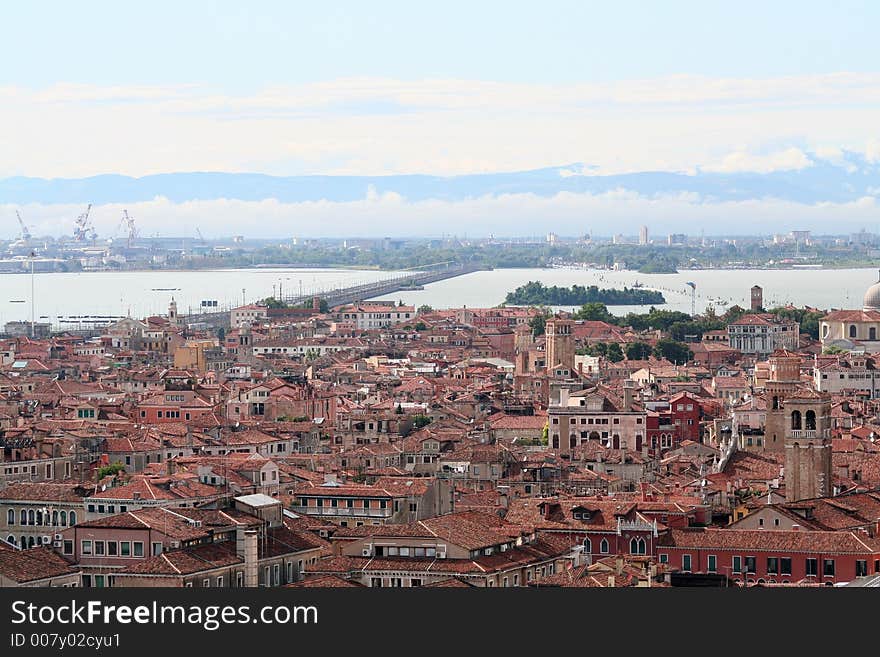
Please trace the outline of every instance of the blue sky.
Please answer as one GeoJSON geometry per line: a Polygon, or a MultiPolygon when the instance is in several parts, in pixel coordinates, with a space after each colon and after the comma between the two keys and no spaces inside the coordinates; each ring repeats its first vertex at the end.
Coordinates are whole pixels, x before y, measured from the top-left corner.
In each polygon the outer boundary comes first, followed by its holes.
{"type": "MultiPolygon", "coordinates": [[[[880,162],[880,2],[664,1],[401,2],[89,1],[47,2],[3,2],[0,21],[0,177],[74,178],[104,174],[142,175],[192,171],[252,172],[279,175],[468,174],[560,167],[560,175],[609,174],[651,171],[765,174],[806,171],[825,162],[852,169],[851,151],[872,167],[880,162]]],[[[583,232],[581,217],[595,215],[637,227],[647,214],[678,232],[699,221],[735,221],[765,213],[781,225],[809,217],[814,225],[880,216],[879,180],[849,191],[853,205],[780,203],[771,186],[764,196],[723,208],[710,195],[665,193],[649,197],[624,188],[599,199],[582,194],[539,201],[477,192],[478,202],[413,206],[405,188],[369,192],[355,205],[324,203],[249,205],[233,198],[230,205],[175,204],[158,197],[153,204],[128,206],[144,220],[170,226],[205,213],[204,232],[223,233],[244,215],[265,217],[263,232],[287,234],[292,224],[331,230],[336,216],[352,221],[378,216],[409,223],[416,215],[470,228],[502,224],[515,208],[519,216],[508,232],[534,234],[538,223],[567,216],[575,233],[583,232]]],[[[25,211],[39,229],[64,234],[80,209],[35,203],[25,211]]],[[[95,207],[95,219],[109,230],[119,224],[119,208],[95,207]]],[[[0,197],[0,226],[15,226],[14,205],[0,197]]]]}
{"type": "Polygon", "coordinates": [[[414,2],[410,1],[332,2],[237,1],[53,2],[4,2],[2,37],[0,41],[0,84],[43,86],[63,81],[102,84],[166,84],[199,82],[233,91],[252,90],[264,85],[304,83],[351,76],[376,76],[403,79],[456,78],[518,82],[575,82],[649,78],[684,73],[721,77],[768,77],[877,69],[876,25],[880,24],[880,2],[698,1],[478,1],[414,2]]]}

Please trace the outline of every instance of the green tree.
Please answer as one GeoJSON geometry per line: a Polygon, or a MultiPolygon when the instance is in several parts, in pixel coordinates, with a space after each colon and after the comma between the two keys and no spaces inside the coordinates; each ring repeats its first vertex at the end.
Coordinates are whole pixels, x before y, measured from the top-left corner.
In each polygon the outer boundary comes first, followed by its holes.
{"type": "Polygon", "coordinates": [[[609,321],[613,319],[604,303],[592,302],[584,305],[571,316],[576,320],[595,321],[609,321]]]}
{"type": "Polygon", "coordinates": [[[619,362],[624,360],[624,355],[622,349],[618,343],[608,343],[606,353],[606,358],[612,362],[619,362]]]}
{"type": "Polygon", "coordinates": [[[645,360],[651,355],[652,351],[651,346],[643,342],[634,342],[628,344],[626,347],[626,358],[629,360],[645,360]]]}
{"type": "Polygon", "coordinates": [[[417,308],[417,313],[421,314],[433,312],[434,309],[429,305],[425,304],[422,305],[417,308]]]}
{"type": "Polygon", "coordinates": [[[427,330],[427,325],[423,322],[419,321],[421,322],[416,323],[415,328],[415,330],[420,332],[423,331],[427,330]]]}
{"type": "Polygon", "coordinates": [[[532,330],[532,335],[536,338],[545,333],[546,322],[547,316],[540,314],[531,318],[528,323],[529,326],[532,330]]]}
{"type": "Polygon", "coordinates": [[[658,341],[654,349],[654,355],[658,358],[664,358],[674,363],[683,364],[693,358],[693,353],[686,344],[665,338],[658,341]]]}
{"type": "Polygon", "coordinates": [[[417,415],[413,417],[413,428],[419,429],[429,424],[433,421],[429,416],[421,415],[417,415]]]}

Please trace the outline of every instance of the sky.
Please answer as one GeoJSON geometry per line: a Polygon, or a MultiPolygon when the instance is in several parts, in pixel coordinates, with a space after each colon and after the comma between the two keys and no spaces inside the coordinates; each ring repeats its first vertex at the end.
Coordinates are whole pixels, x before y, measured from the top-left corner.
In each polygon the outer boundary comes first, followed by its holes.
{"type": "MultiPolygon", "coordinates": [[[[817,156],[833,160],[845,149],[880,161],[880,40],[874,35],[880,20],[880,2],[862,2],[570,1],[515,2],[246,2],[48,2],[3,3],[0,42],[0,177],[81,177],[111,173],[134,176],[181,171],[257,172],[278,175],[336,174],[375,175],[422,173],[441,175],[521,170],[581,163],[596,174],[644,171],[770,172],[808,167],[817,156]]],[[[311,221],[306,207],[289,207],[271,226],[280,234],[291,233],[288,222],[311,221]]],[[[62,225],[50,218],[60,208],[28,208],[47,231],[62,225]]],[[[224,232],[241,209],[215,215],[208,232],[224,232]]],[[[500,202],[475,218],[491,223],[510,208],[500,202]]],[[[420,209],[405,202],[390,215],[404,222],[420,209]]],[[[473,207],[447,209],[463,223],[474,222],[473,207]]],[[[0,198],[0,223],[13,209],[0,198]]]]}

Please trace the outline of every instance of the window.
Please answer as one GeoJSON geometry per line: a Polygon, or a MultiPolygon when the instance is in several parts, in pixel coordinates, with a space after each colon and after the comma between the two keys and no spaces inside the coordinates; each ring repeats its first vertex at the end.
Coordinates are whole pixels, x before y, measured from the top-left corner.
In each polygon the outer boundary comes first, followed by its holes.
{"type": "Polygon", "coordinates": [[[160,555],[162,552],[162,543],[160,542],[153,542],[152,545],[152,555],[155,556],[160,555]]]}
{"type": "Polygon", "coordinates": [[[782,557],[784,558],[780,558],[780,575],[792,575],[791,568],[792,564],[791,563],[791,558],[782,557]]]}
{"type": "Polygon", "coordinates": [[[144,557],[144,543],[140,541],[134,541],[133,544],[133,555],[136,557],[144,557]]]}
{"type": "Polygon", "coordinates": [[[835,577],[835,559],[823,559],[823,575],[829,577],[835,577]]]}
{"type": "Polygon", "coordinates": [[[10,508],[7,512],[7,525],[11,525],[10,526],[15,524],[15,511],[11,509],[10,508]]]}
{"type": "Polygon", "coordinates": [[[682,570],[687,572],[691,571],[691,554],[683,554],[682,557],[682,570]]]}
{"type": "Polygon", "coordinates": [[[65,540],[63,543],[63,554],[68,555],[73,555],[73,540],[65,540]]]}
{"type": "Polygon", "coordinates": [[[81,555],[92,555],[92,540],[81,540],[81,555]]]}
{"type": "Polygon", "coordinates": [[[662,563],[668,563],[668,556],[670,556],[666,553],[663,553],[659,554],[659,562],[662,563]]]}
{"type": "Polygon", "coordinates": [[[767,574],[772,575],[779,574],[779,563],[778,558],[774,557],[767,557],[767,574]]]}
{"type": "Polygon", "coordinates": [[[127,557],[131,556],[131,541],[123,541],[119,543],[120,552],[120,556],[127,557]]]}
{"type": "Polygon", "coordinates": [[[107,541],[107,556],[117,556],[118,552],[118,543],[115,541],[107,541]]]}
{"type": "Polygon", "coordinates": [[[210,587],[210,580],[209,578],[205,578],[204,580],[203,578],[203,587],[210,587]]]}
{"type": "Polygon", "coordinates": [[[224,585],[224,577],[219,575],[216,579],[216,586],[219,587],[223,587],[224,585]]]}
{"type": "Polygon", "coordinates": [[[748,556],[745,558],[746,574],[752,574],[756,573],[756,557],[752,556],[748,556]]]}
{"type": "Polygon", "coordinates": [[[603,538],[600,544],[600,553],[603,554],[607,554],[609,551],[609,544],[607,540],[608,539],[603,538]]]}
{"type": "Polygon", "coordinates": [[[707,570],[709,573],[713,573],[717,572],[717,555],[708,555],[707,562],[707,570]]]}
{"type": "Polygon", "coordinates": [[[236,586],[239,587],[243,587],[243,573],[241,572],[237,572],[236,575],[236,586]]]}
{"type": "Polygon", "coordinates": [[[817,559],[813,558],[807,558],[805,561],[805,574],[808,576],[816,576],[818,573],[818,563],[817,559]]]}
{"type": "Polygon", "coordinates": [[[856,560],[856,577],[862,577],[867,576],[868,572],[867,565],[867,560],[856,560]]]}

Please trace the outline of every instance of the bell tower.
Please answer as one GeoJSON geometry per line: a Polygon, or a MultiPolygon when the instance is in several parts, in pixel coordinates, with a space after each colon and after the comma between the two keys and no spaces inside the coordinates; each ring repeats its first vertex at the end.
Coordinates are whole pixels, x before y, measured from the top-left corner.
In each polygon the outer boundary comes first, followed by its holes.
{"type": "Polygon", "coordinates": [[[829,394],[804,389],[789,397],[785,403],[785,413],[787,417],[787,424],[785,436],[785,460],[784,477],[786,493],[786,501],[791,502],[812,498],[832,496],[831,411],[831,398],[829,394]]]}
{"type": "Polygon", "coordinates": [[[766,405],[766,414],[764,444],[764,448],[769,451],[782,452],[785,448],[785,440],[787,421],[785,404],[787,398],[796,393],[800,385],[800,372],[801,358],[796,354],[778,349],[769,359],[770,367],[770,377],[764,386],[766,405]]]}
{"type": "Polygon", "coordinates": [[[178,314],[177,304],[174,298],[172,297],[168,310],[168,320],[172,325],[177,326],[179,321],[178,314]]]}
{"type": "Polygon", "coordinates": [[[573,330],[574,322],[571,320],[555,319],[546,320],[545,328],[546,340],[545,346],[547,371],[551,372],[554,367],[561,364],[567,368],[570,372],[574,370],[574,358],[575,354],[573,330]]]}

